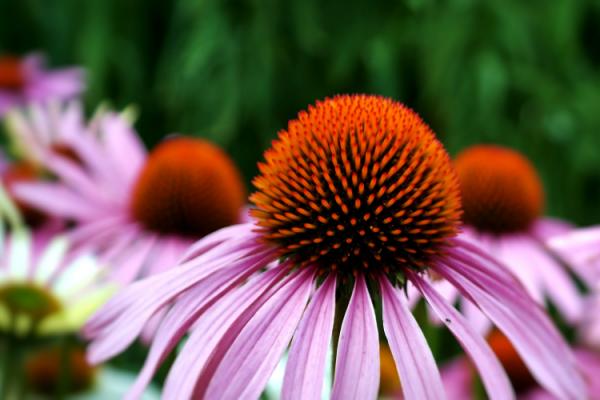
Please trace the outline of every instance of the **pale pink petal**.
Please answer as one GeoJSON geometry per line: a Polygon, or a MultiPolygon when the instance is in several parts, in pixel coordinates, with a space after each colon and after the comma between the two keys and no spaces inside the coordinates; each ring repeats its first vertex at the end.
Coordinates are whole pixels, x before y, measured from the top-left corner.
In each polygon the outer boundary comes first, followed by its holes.
{"type": "Polygon", "coordinates": [[[259,237],[256,233],[252,232],[254,225],[253,223],[247,223],[245,224],[241,224],[225,227],[206,236],[189,247],[189,248],[179,261],[180,263],[184,263],[206,252],[221,243],[239,235],[244,235],[244,237],[259,237]]]}
{"type": "Polygon", "coordinates": [[[326,359],[332,334],[335,306],[336,277],[332,274],[323,283],[313,297],[296,333],[290,350],[283,383],[282,400],[301,400],[320,399],[323,383],[326,359]]]}
{"type": "Polygon", "coordinates": [[[238,290],[223,298],[197,320],[191,334],[172,367],[167,379],[164,390],[164,398],[191,398],[196,388],[200,385],[204,391],[218,363],[229,349],[230,345],[247,323],[264,304],[283,287],[298,283],[296,272],[286,276],[289,265],[284,264],[279,268],[275,268],[260,274],[238,290]],[[203,383],[199,382],[203,372],[207,377],[203,383]],[[212,367],[210,373],[206,371],[208,366],[212,367]],[[212,365],[208,365],[208,361],[212,361],[212,365]]]}
{"type": "Polygon", "coordinates": [[[109,260],[105,255],[102,259],[107,261],[108,264],[112,266],[111,271],[109,275],[111,280],[125,284],[131,283],[142,275],[142,271],[145,263],[152,253],[157,244],[157,240],[156,236],[151,235],[142,238],[135,243],[130,244],[128,249],[123,249],[119,258],[115,257],[109,260]]]}
{"type": "Polygon", "coordinates": [[[489,333],[493,325],[489,318],[475,305],[472,302],[465,298],[462,298],[461,303],[461,310],[465,317],[476,332],[478,332],[482,335],[489,333]]]}
{"type": "Polygon", "coordinates": [[[32,79],[28,79],[25,89],[25,96],[32,101],[41,101],[55,99],[70,99],[81,93],[85,87],[84,78],[84,70],[80,68],[61,69],[50,71],[40,73],[32,79]]]}
{"type": "MultiPolygon", "coordinates": [[[[158,366],[174,348],[183,336],[192,326],[204,311],[207,311],[206,317],[211,318],[211,324],[204,329],[200,328],[195,331],[205,336],[200,345],[191,351],[211,349],[211,341],[216,342],[220,336],[215,331],[223,330],[223,324],[217,319],[225,316],[223,312],[216,313],[212,310],[207,310],[218,296],[214,293],[208,296],[203,291],[193,288],[182,296],[166,315],[160,325],[143,368],[140,372],[134,385],[127,394],[128,399],[138,398],[150,381],[158,366]]],[[[251,281],[241,289],[227,295],[238,301],[245,300],[247,305],[254,301],[269,287],[282,277],[280,272],[267,271],[259,278],[251,281]]],[[[181,359],[187,354],[188,344],[179,355],[181,359]]],[[[238,313],[245,308],[239,306],[233,311],[238,313]]],[[[199,361],[198,357],[194,355],[194,361],[199,361]]],[[[195,336],[193,335],[188,340],[195,340],[195,336]]],[[[177,360],[173,368],[181,361],[177,360]]],[[[186,369],[186,374],[190,373],[190,369],[186,369]]]]}
{"type": "Polygon", "coordinates": [[[460,357],[445,364],[441,370],[441,375],[448,400],[474,400],[473,392],[474,376],[469,363],[467,359],[460,357]]]}
{"type": "Polygon", "coordinates": [[[49,183],[37,183],[33,184],[24,183],[14,185],[13,190],[16,196],[21,200],[51,215],[63,218],[83,220],[90,219],[99,213],[97,209],[83,200],[79,195],[61,186],[49,183]]]}
{"type": "Polygon", "coordinates": [[[496,259],[503,262],[525,287],[533,299],[541,305],[545,305],[545,300],[543,292],[543,284],[542,279],[535,267],[527,258],[529,247],[528,236],[521,234],[514,235],[504,235],[498,242],[498,248],[497,252],[492,254],[496,259]]]}
{"type": "Polygon", "coordinates": [[[566,234],[556,236],[549,240],[549,244],[553,247],[559,250],[574,251],[585,251],[596,254],[600,253],[600,226],[596,226],[592,227],[588,227],[574,230],[566,234]]]}
{"type": "Polygon", "coordinates": [[[100,122],[101,128],[105,133],[106,154],[111,157],[112,163],[119,172],[119,177],[124,183],[128,184],[132,182],[137,176],[144,164],[147,156],[146,150],[139,137],[127,122],[121,116],[111,113],[104,115],[100,122]]]}
{"type": "Polygon", "coordinates": [[[439,371],[427,342],[421,330],[408,307],[402,293],[394,288],[386,277],[381,277],[380,282],[382,301],[383,327],[398,371],[405,399],[428,399],[435,400],[444,399],[445,395],[439,371]]]}
{"type": "Polygon", "coordinates": [[[92,237],[109,232],[114,232],[116,227],[122,226],[128,223],[128,219],[126,216],[117,214],[118,215],[107,216],[104,218],[80,224],[71,230],[68,234],[71,243],[75,245],[84,245],[90,243],[92,237]]]}
{"type": "Polygon", "coordinates": [[[358,273],[351,298],[342,323],[337,352],[334,381],[331,398],[335,400],[350,399],[375,399],[378,392],[380,371],[379,370],[379,342],[377,326],[374,310],[363,275],[358,273]]]}
{"type": "Polygon", "coordinates": [[[477,331],[473,329],[461,314],[452,307],[447,304],[441,296],[425,281],[416,274],[411,272],[407,275],[421,291],[433,309],[457,339],[465,351],[470,356],[478,370],[490,399],[513,399],[515,396],[510,382],[502,366],[495,355],[481,335],[477,331]]]}
{"type": "Polygon", "coordinates": [[[105,204],[110,204],[111,200],[103,192],[98,190],[96,183],[86,174],[83,171],[79,165],[67,158],[50,154],[44,161],[46,167],[50,170],[61,180],[61,184],[63,184],[86,199],[86,203],[92,203],[93,206],[100,209],[105,208],[105,204]]]}
{"type": "MultiPolygon", "coordinates": [[[[230,279],[235,280],[239,276],[243,277],[264,266],[273,258],[272,249],[244,256],[234,252],[229,257],[223,257],[204,263],[201,268],[196,264],[192,263],[176,267],[165,272],[135,283],[113,298],[90,320],[86,326],[85,332],[96,339],[90,348],[93,360],[99,360],[107,358],[125,348],[139,334],[150,317],[180,293],[195,285],[204,284],[207,288],[224,279],[230,279]],[[214,279],[204,281],[214,273],[214,279]]],[[[208,255],[206,259],[211,260],[208,255]]]]}
{"type": "Polygon", "coordinates": [[[585,397],[585,390],[582,380],[575,367],[573,356],[565,342],[544,312],[533,302],[524,289],[504,267],[475,247],[463,241],[455,240],[455,245],[444,259],[433,265],[434,269],[451,282],[468,298],[480,307],[486,314],[511,341],[540,384],[558,396],[565,399],[580,399],[585,397]]]}
{"type": "Polygon", "coordinates": [[[259,397],[290,341],[294,332],[298,325],[313,287],[313,273],[297,278],[302,280],[301,284],[293,290],[283,291],[284,297],[274,297],[265,303],[239,334],[216,370],[206,391],[205,398],[212,399],[254,399],[259,397]]]}
{"type": "Polygon", "coordinates": [[[526,259],[533,268],[537,269],[537,273],[541,278],[544,283],[544,289],[552,302],[558,309],[567,322],[574,323],[580,319],[583,310],[582,297],[572,278],[565,270],[563,265],[561,265],[544,250],[539,243],[529,238],[529,249],[525,254],[526,259]]]}
{"type": "Polygon", "coordinates": [[[537,238],[543,240],[547,240],[553,237],[558,235],[562,235],[572,231],[575,227],[569,222],[558,219],[548,217],[544,217],[535,221],[530,231],[537,238]]]}

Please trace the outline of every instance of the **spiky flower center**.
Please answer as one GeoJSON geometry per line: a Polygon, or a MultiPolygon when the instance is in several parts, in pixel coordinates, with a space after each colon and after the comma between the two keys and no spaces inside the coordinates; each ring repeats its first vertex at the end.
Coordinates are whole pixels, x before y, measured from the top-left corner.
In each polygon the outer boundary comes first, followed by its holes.
{"type": "Polygon", "coordinates": [[[22,316],[35,321],[40,321],[47,317],[59,312],[62,308],[61,302],[54,294],[43,287],[34,283],[26,282],[16,282],[4,284],[0,288],[0,305],[6,308],[12,316],[22,316]]]}
{"type": "Polygon", "coordinates": [[[149,229],[159,232],[200,237],[223,227],[237,222],[245,200],[244,186],[239,172],[231,160],[221,149],[204,140],[182,137],[177,137],[162,142],[150,155],[136,182],[130,204],[134,218],[149,229]]]}
{"type": "Polygon", "coordinates": [[[458,185],[447,154],[430,129],[414,112],[392,100],[376,96],[355,95],[337,97],[320,102],[289,122],[288,129],[280,132],[278,138],[265,153],[265,162],[259,164],[260,174],[254,181],[257,191],[250,197],[255,206],[252,211],[265,238],[279,246],[282,256],[295,258],[299,264],[314,264],[323,269],[351,272],[361,269],[391,273],[402,272],[404,268],[424,268],[433,254],[441,252],[447,239],[456,234],[460,213],[460,203],[458,185]]]}
{"type": "Polygon", "coordinates": [[[30,355],[25,362],[25,376],[28,389],[34,393],[52,398],[58,394],[60,390],[64,390],[63,394],[73,394],[80,393],[92,388],[96,371],[94,367],[87,362],[84,349],[79,346],[67,349],[63,349],[58,347],[53,347],[36,352],[30,355]],[[61,385],[67,385],[62,388],[61,385]]]}
{"type": "Polygon", "coordinates": [[[531,224],[542,212],[544,199],[542,185],[535,169],[527,159],[515,151],[498,146],[488,145],[478,145],[465,150],[456,157],[455,164],[461,189],[465,222],[480,230],[501,234],[502,233],[526,230],[531,224]]]}
{"type": "Polygon", "coordinates": [[[508,338],[498,330],[493,330],[489,335],[487,339],[489,345],[496,355],[506,372],[514,388],[517,393],[524,393],[536,386],[536,381],[508,338]]]}
{"type": "Polygon", "coordinates": [[[25,85],[25,78],[21,62],[18,58],[10,56],[0,56],[0,89],[11,90],[19,90],[25,85]]]}

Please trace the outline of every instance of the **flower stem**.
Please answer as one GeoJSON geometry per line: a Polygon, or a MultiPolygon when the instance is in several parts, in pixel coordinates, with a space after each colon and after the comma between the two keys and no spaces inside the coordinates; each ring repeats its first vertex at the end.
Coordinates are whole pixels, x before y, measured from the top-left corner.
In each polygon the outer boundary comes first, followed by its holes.
{"type": "Polygon", "coordinates": [[[2,364],[2,380],[0,386],[0,399],[10,399],[13,383],[15,369],[13,365],[16,354],[14,341],[11,333],[9,332],[3,341],[2,354],[3,363],[2,364]]]}

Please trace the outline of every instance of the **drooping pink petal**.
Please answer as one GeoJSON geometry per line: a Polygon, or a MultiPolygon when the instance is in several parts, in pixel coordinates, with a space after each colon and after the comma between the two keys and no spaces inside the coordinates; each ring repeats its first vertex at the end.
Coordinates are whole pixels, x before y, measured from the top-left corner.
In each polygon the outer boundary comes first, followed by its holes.
{"type": "Polygon", "coordinates": [[[506,266],[521,283],[525,287],[532,298],[541,305],[545,305],[545,300],[543,290],[543,283],[540,275],[534,266],[527,260],[527,256],[529,249],[529,242],[527,242],[528,236],[521,234],[503,236],[498,242],[497,251],[491,254],[497,259],[502,261],[506,266]]]}
{"type": "Polygon", "coordinates": [[[540,384],[559,397],[566,399],[578,399],[585,398],[585,389],[582,379],[575,366],[573,356],[565,342],[544,312],[529,297],[521,284],[500,264],[477,248],[459,240],[454,240],[456,246],[449,250],[447,257],[432,266],[435,270],[455,285],[463,295],[479,306],[484,312],[511,341],[540,384]]]}
{"type": "Polygon", "coordinates": [[[207,262],[200,267],[196,264],[182,265],[160,274],[135,283],[109,301],[87,324],[85,332],[96,339],[90,347],[90,358],[97,361],[105,359],[119,352],[129,345],[139,334],[150,317],[167,304],[176,296],[194,285],[206,285],[208,293],[217,288],[225,282],[246,276],[267,264],[272,258],[272,249],[243,257],[238,253],[233,253],[228,257],[217,258],[211,262],[207,262]],[[224,272],[216,275],[214,279],[204,280],[217,272],[224,272]]]}
{"type": "Polygon", "coordinates": [[[567,322],[576,323],[580,318],[583,310],[582,297],[572,278],[558,261],[554,259],[543,249],[539,243],[532,239],[528,239],[530,245],[528,250],[525,254],[526,258],[531,264],[532,268],[537,269],[537,272],[544,284],[544,289],[550,299],[560,312],[567,322]]]}
{"type": "MultiPolygon", "coordinates": [[[[111,265],[119,266],[112,269],[109,275],[111,280],[124,284],[128,284],[132,282],[137,278],[143,275],[142,271],[146,261],[151,255],[153,250],[156,246],[157,242],[157,237],[153,235],[143,236],[134,243],[129,242],[129,248],[120,248],[121,252],[118,255],[113,253],[110,259],[107,254],[101,258],[111,265]]],[[[176,264],[171,265],[175,266],[176,264]]]]}
{"type": "Polygon", "coordinates": [[[340,334],[335,367],[335,374],[332,392],[332,399],[336,400],[349,399],[375,399],[378,392],[380,371],[379,362],[379,343],[377,327],[374,310],[363,275],[358,273],[351,298],[343,320],[340,334]]]}
{"type": "Polygon", "coordinates": [[[385,276],[380,281],[384,330],[397,367],[405,399],[417,399],[430,400],[446,399],[440,375],[431,351],[421,330],[408,307],[402,293],[396,290],[385,276]]]}
{"type": "Polygon", "coordinates": [[[67,186],[77,193],[81,194],[89,202],[93,201],[95,207],[102,208],[110,201],[103,192],[99,191],[97,185],[88,175],[84,173],[80,166],[79,166],[72,161],[64,157],[53,155],[48,155],[45,160],[45,166],[49,169],[67,186]]]}
{"type": "Polygon", "coordinates": [[[14,192],[17,198],[51,215],[59,216],[63,218],[81,220],[92,218],[100,212],[95,207],[82,201],[81,196],[65,188],[49,183],[37,183],[33,184],[25,183],[14,184],[14,192]]]}
{"type": "MultiPolygon", "coordinates": [[[[222,321],[217,319],[225,316],[224,312],[217,313],[213,310],[207,310],[219,296],[208,296],[194,287],[177,300],[176,304],[171,308],[161,322],[143,367],[138,376],[134,385],[127,394],[127,399],[136,399],[142,394],[159,365],[174,348],[184,335],[196,322],[201,314],[206,310],[211,314],[205,317],[211,318],[211,324],[204,329],[196,329],[196,331],[206,336],[196,350],[205,350],[210,349],[211,341],[217,342],[220,337],[216,332],[223,331],[222,321]]],[[[235,292],[230,292],[227,296],[250,303],[260,296],[267,288],[278,280],[282,278],[281,271],[268,271],[235,292]]],[[[180,354],[181,359],[189,354],[186,347],[180,354]]],[[[234,312],[239,312],[245,308],[239,306],[234,312]]],[[[194,362],[199,359],[193,354],[194,362]]],[[[190,374],[190,370],[186,370],[186,374],[190,374]]]]}
{"type": "Polygon", "coordinates": [[[293,273],[286,276],[288,266],[284,262],[280,268],[274,268],[259,275],[248,283],[220,300],[215,306],[199,317],[194,326],[193,331],[172,367],[165,384],[164,393],[165,398],[191,398],[196,388],[201,385],[204,391],[218,363],[228,350],[230,345],[245,325],[254,315],[261,306],[282,288],[297,283],[297,274],[293,273]],[[200,384],[201,373],[207,369],[209,361],[213,361],[212,370],[204,383],[200,384]]]}
{"type": "Polygon", "coordinates": [[[240,333],[231,345],[229,350],[218,366],[206,391],[205,398],[212,399],[228,399],[233,400],[258,398],[263,390],[297,327],[313,287],[313,274],[299,275],[299,284],[294,290],[283,291],[284,297],[274,297],[269,300],[257,312],[240,333]]]}
{"type": "Polygon", "coordinates": [[[433,309],[457,339],[465,351],[470,356],[478,370],[490,399],[513,399],[515,396],[508,378],[502,366],[493,352],[480,334],[470,326],[463,316],[455,309],[446,303],[442,297],[425,281],[415,273],[410,272],[408,276],[421,291],[433,309]]]}
{"type": "Polygon", "coordinates": [[[282,395],[282,400],[301,400],[320,399],[323,383],[327,353],[329,348],[332,332],[334,319],[336,279],[332,274],[326,279],[313,297],[300,324],[292,343],[285,372],[282,395]]]}
{"type": "Polygon", "coordinates": [[[461,310],[465,317],[469,322],[469,323],[474,330],[482,335],[485,335],[491,331],[493,325],[489,318],[474,304],[469,300],[465,298],[461,298],[461,310]]]}
{"type": "Polygon", "coordinates": [[[245,224],[234,225],[223,228],[210,234],[199,240],[188,248],[184,255],[180,258],[179,262],[184,263],[200,255],[205,253],[219,244],[228,240],[233,237],[236,237],[242,235],[247,239],[249,243],[252,243],[251,238],[254,237],[258,237],[256,233],[252,232],[254,225],[253,223],[243,223],[245,224]]]}
{"type": "Polygon", "coordinates": [[[569,265],[586,284],[591,287],[600,277],[600,227],[592,227],[573,230],[565,234],[553,236],[545,240],[550,249],[567,262],[569,265]]]}

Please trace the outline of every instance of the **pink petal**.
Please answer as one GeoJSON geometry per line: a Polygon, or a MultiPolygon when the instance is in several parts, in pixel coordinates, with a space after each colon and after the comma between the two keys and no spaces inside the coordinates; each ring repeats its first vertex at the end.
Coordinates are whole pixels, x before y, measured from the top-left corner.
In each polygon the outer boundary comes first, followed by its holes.
{"type": "Polygon", "coordinates": [[[280,290],[280,296],[271,298],[257,312],[240,333],[232,344],[216,370],[206,392],[205,398],[212,399],[253,399],[259,397],[289,342],[301,318],[313,286],[313,273],[299,277],[300,284],[292,290],[280,290]]]}
{"type": "Polygon", "coordinates": [[[219,244],[235,236],[243,235],[248,238],[248,242],[251,243],[251,237],[259,237],[256,233],[252,231],[254,226],[253,222],[226,227],[212,233],[199,240],[188,248],[184,255],[178,262],[182,263],[186,262],[204,253],[205,253],[219,244]]]}
{"type": "Polygon", "coordinates": [[[541,240],[547,240],[554,236],[566,234],[576,228],[569,222],[553,218],[545,217],[537,220],[533,225],[531,229],[531,233],[537,238],[541,240]]]}
{"type": "Polygon", "coordinates": [[[334,320],[336,279],[335,275],[330,275],[323,283],[312,299],[307,309],[292,343],[285,372],[282,395],[282,399],[289,400],[320,399],[322,390],[327,352],[330,344],[334,320]]]}
{"type": "Polygon", "coordinates": [[[570,399],[585,398],[585,390],[582,379],[576,369],[573,356],[568,347],[545,313],[532,301],[523,288],[505,268],[475,247],[459,240],[455,240],[456,247],[452,248],[444,260],[433,266],[440,274],[450,281],[468,298],[480,307],[485,313],[511,341],[540,384],[561,398],[570,399]]]}
{"type": "Polygon", "coordinates": [[[65,157],[53,155],[49,155],[45,160],[45,166],[55,174],[60,179],[62,184],[64,184],[70,189],[84,197],[87,203],[93,203],[94,207],[103,208],[110,201],[103,192],[98,190],[97,184],[88,175],[84,173],[80,166],[65,157]]]}
{"type": "Polygon", "coordinates": [[[503,263],[521,283],[525,287],[532,298],[541,305],[545,304],[543,289],[543,283],[540,275],[534,266],[527,260],[527,256],[529,248],[528,237],[522,234],[516,235],[504,235],[501,240],[498,240],[498,247],[496,253],[491,253],[495,258],[503,263]]]}
{"type": "Polygon", "coordinates": [[[106,153],[111,157],[112,163],[119,172],[119,177],[125,185],[131,183],[137,176],[143,166],[147,156],[145,147],[136,133],[123,117],[112,113],[108,113],[101,117],[99,122],[101,125],[101,131],[106,132],[104,141],[106,148],[106,153]]]}
{"type": "MultiPolygon", "coordinates": [[[[183,336],[197,320],[200,315],[211,306],[218,297],[218,293],[213,293],[208,296],[197,288],[193,288],[178,299],[161,323],[151,347],[143,368],[138,376],[134,385],[128,393],[127,398],[134,399],[140,397],[159,365],[180,341],[183,336]]],[[[266,288],[275,283],[275,279],[281,279],[281,273],[269,271],[261,276],[261,278],[253,280],[235,293],[230,293],[226,296],[233,296],[237,299],[244,297],[246,301],[254,301],[266,288]]],[[[210,326],[200,331],[206,337],[197,350],[205,350],[210,347],[210,342],[217,340],[220,336],[214,333],[222,326],[220,321],[215,321],[215,313],[211,312],[212,319],[210,326]]],[[[180,354],[181,359],[189,353],[185,351],[180,354]]],[[[219,313],[218,317],[222,317],[224,313],[219,313]]],[[[194,357],[195,362],[199,359],[194,357]]]]}
{"type": "Polygon", "coordinates": [[[441,374],[446,394],[449,400],[473,400],[473,389],[474,377],[468,360],[463,357],[460,357],[445,364],[441,370],[441,374]]]}
{"type": "Polygon", "coordinates": [[[433,399],[437,400],[444,399],[445,395],[440,375],[431,351],[421,330],[408,307],[402,293],[400,293],[394,288],[385,276],[380,279],[384,331],[391,349],[401,381],[404,397],[408,399],[433,399]]]}
{"type": "Polygon", "coordinates": [[[379,340],[375,315],[363,274],[358,274],[350,301],[343,320],[338,344],[334,382],[332,392],[332,399],[336,400],[349,399],[375,399],[378,392],[380,371],[379,358],[379,340]]]}
{"type": "Polygon", "coordinates": [[[472,359],[478,370],[490,399],[511,399],[515,397],[511,384],[502,366],[495,355],[481,335],[477,331],[472,328],[462,315],[444,301],[444,300],[429,284],[416,274],[411,272],[408,276],[421,291],[433,309],[457,339],[465,351],[472,359]]]}
{"type": "Polygon", "coordinates": [[[493,325],[489,318],[474,304],[466,298],[461,298],[461,310],[463,314],[469,323],[470,326],[474,328],[474,330],[482,335],[489,333],[493,325]]]}
{"type": "Polygon", "coordinates": [[[544,288],[552,302],[558,309],[565,318],[567,322],[576,323],[580,318],[583,310],[582,297],[573,280],[558,261],[551,257],[539,243],[534,240],[528,239],[530,246],[526,256],[532,267],[537,269],[539,275],[544,283],[544,288]]]}
{"type": "Polygon", "coordinates": [[[90,219],[99,214],[99,210],[95,207],[87,203],[77,194],[59,185],[48,183],[35,183],[33,184],[24,183],[14,185],[14,194],[21,200],[51,215],[63,218],[81,220],[90,219]]]}
{"type": "Polygon", "coordinates": [[[195,389],[199,384],[202,372],[206,370],[208,360],[215,361],[210,374],[203,374],[208,377],[202,386],[204,390],[216,366],[228,350],[230,345],[245,325],[266,302],[283,287],[298,282],[296,272],[286,276],[289,265],[283,263],[280,268],[275,268],[267,271],[250,280],[247,284],[223,298],[197,320],[191,334],[171,369],[166,382],[164,392],[165,398],[191,398],[195,389]]]}
{"type": "Polygon", "coordinates": [[[108,358],[126,348],[139,334],[150,317],[178,295],[194,285],[205,285],[208,294],[227,281],[246,276],[267,264],[272,258],[272,251],[266,251],[240,258],[240,254],[234,252],[228,257],[217,258],[199,268],[197,264],[182,265],[163,273],[135,283],[109,301],[88,323],[86,327],[86,334],[95,336],[96,340],[90,347],[90,358],[96,362],[108,358]],[[206,279],[214,274],[213,279],[206,279]]]}
{"type": "Polygon", "coordinates": [[[574,230],[567,234],[555,236],[549,240],[549,244],[553,247],[559,250],[574,251],[578,251],[585,250],[596,255],[599,253],[600,236],[600,226],[583,228],[574,230]]]}

